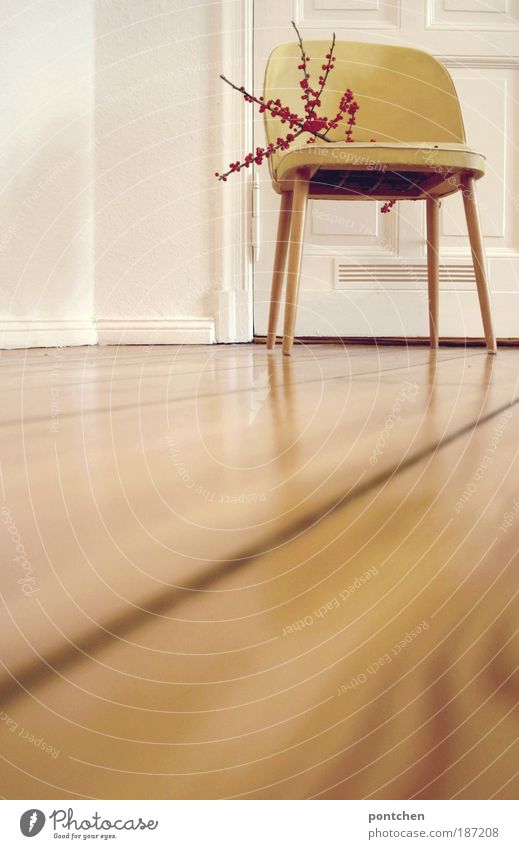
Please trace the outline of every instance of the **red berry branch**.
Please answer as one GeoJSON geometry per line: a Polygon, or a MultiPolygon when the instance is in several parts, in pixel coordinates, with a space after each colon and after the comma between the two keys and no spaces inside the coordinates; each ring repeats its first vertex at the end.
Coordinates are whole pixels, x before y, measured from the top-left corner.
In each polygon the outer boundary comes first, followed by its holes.
{"type": "MultiPolygon", "coordinates": [[[[275,144],[270,142],[267,147],[256,147],[255,152],[249,153],[243,160],[230,163],[227,171],[223,173],[215,172],[215,176],[224,183],[232,173],[238,172],[243,168],[249,168],[252,164],[261,165],[264,159],[269,159],[277,150],[287,150],[296,139],[305,133],[309,135],[308,144],[314,143],[316,138],[328,143],[332,141],[327,137],[330,130],[338,128],[340,124],[345,122],[345,142],[353,142],[353,128],[356,123],[356,113],[360,108],[351,89],[347,89],[341,97],[337,114],[331,120],[326,116],[320,116],[317,111],[321,106],[321,97],[326,85],[330,72],[334,69],[336,58],[334,52],[336,38],[334,33],[329,51],[325,57],[326,61],[321,67],[321,72],[318,77],[318,88],[312,87],[309,69],[310,58],[306,53],[303,41],[296,24],[292,21],[292,25],[297,35],[301,56],[298,68],[303,74],[299,84],[302,90],[301,98],[304,102],[304,117],[293,112],[278,99],[265,100],[264,97],[256,97],[248,92],[243,86],[237,86],[221,74],[222,80],[242,95],[247,103],[257,104],[260,113],[269,112],[274,117],[279,118],[282,124],[288,124],[288,128],[296,131],[288,133],[285,137],[278,137],[275,144]]],[[[382,205],[381,212],[388,213],[396,201],[391,200],[382,205]]]]}
{"type": "Polygon", "coordinates": [[[296,25],[292,20],[292,25],[297,35],[301,54],[301,62],[297,68],[303,70],[304,76],[300,83],[303,93],[301,97],[305,102],[306,119],[303,125],[303,129],[312,134],[307,143],[313,143],[316,136],[328,141],[325,134],[331,129],[327,117],[319,117],[315,110],[321,106],[321,96],[324,89],[330,72],[334,67],[335,58],[333,54],[336,36],[333,32],[332,43],[329,51],[326,55],[326,63],[321,66],[322,73],[318,77],[319,90],[312,88],[308,71],[308,64],[310,57],[306,55],[302,38],[296,25]],[[326,130],[321,134],[320,130],[326,130]]]}
{"type": "Polygon", "coordinates": [[[301,99],[306,101],[305,109],[308,113],[308,103],[310,95],[313,92],[310,86],[310,79],[307,64],[310,60],[310,57],[306,55],[301,36],[294,22],[292,23],[297,35],[299,43],[301,55],[301,62],[298,66],[298,70],[303,70],[303,78],[300,83],[301,88],[303,89],[303,94],[301,95],[301,99]]]}

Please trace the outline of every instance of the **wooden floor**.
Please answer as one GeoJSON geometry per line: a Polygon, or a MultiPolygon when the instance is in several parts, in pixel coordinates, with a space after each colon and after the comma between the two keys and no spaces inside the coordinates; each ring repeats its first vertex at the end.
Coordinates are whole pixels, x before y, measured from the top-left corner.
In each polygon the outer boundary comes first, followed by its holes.
{"type": "Polygon", "coordinates": [[[96,348],[2,352],[1,576],[0,795],[9,798],[513,798],[518,792],[517,576],[519,529],[519,351],[502,350],[494,359],[482,350],[298,346],[289,360],[258,345],[204,347],[96,348]]]}

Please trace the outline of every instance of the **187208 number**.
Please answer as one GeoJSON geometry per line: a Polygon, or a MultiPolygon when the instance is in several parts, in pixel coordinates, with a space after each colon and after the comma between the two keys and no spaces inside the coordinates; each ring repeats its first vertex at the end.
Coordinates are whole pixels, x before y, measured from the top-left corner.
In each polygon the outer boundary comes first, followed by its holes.
{"type": "Polygon", "coordinates": [[[483,828],[485,827],[473,828],[466,827],[464,828],[459,828],[456,830],[459,836],[468,837],[478,838],[482,838],[499,837],[499,828],[483,828]]]}

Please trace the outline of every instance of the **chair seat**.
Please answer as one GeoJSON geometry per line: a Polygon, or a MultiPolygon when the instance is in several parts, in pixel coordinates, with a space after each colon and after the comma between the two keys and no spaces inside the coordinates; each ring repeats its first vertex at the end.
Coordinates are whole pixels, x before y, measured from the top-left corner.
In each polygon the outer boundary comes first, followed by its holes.
{"type": "Polygon", "coordinates": [[[462,144],[435,143],[371,143],[320,142],[310,145],[304,144],[279,154],[276,171],[273,175],[274,187],[278,192],[288,191],[297,171],[302,168],[310,169],[310,197],[346,197],[350,199],[383,199],[400,198],[419,199],[429,196],[442,197],[459,190],[459,176],[464,175],[479,179],[485,172],[485,157],[462,144]]]}

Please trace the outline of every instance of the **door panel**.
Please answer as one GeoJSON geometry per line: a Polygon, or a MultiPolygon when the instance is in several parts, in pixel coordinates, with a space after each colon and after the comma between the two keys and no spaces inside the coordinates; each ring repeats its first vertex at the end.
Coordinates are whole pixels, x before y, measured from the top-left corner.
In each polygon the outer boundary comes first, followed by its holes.
{"type": "MultiPolygon", "coordinates": [[[[496,333],[500,338],[519,337],[519,117],[516,105],[519,100],[519,2],[464,0],[402,0],[395,2],[361,0],[255,0],[255,92],[261,92],[266,61],[274,46],[295,37],[289,21],[295,20],[305,39],[324,38],[335,31],[338,39],[402,44],[430,51],[448,66],[460,97],[469,144],[487,157],[487,174],[477,185],[486,248],[496,333]]],[[[401,201],[389,215],[381,215],[375,202],[309,202],[296,334],[300,336],[420,336],[428,335],[425,230],[425,203],[401,201]]],[[[442,201],[440,335],[462,337],[483,336],[461,199],[460,195],[442,201]]],[[[280,197],[273,192],[266,166],[256,170],[259,183],[260,244],[255,263],[255,334],[266,334],[270,284],[280,197]]],[[[264,137],[261,117],[255,116],[255,144],[263,144],[264,137]]]]}

